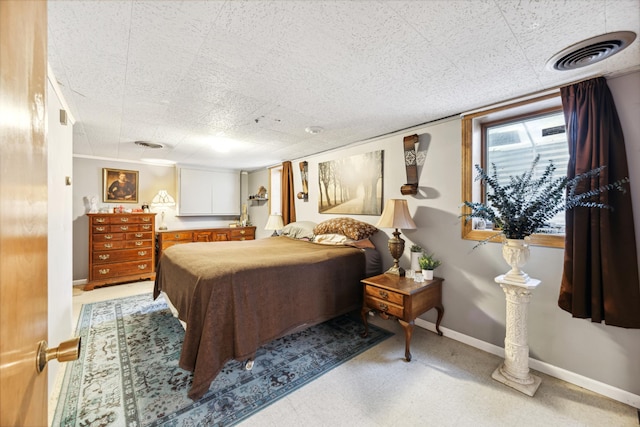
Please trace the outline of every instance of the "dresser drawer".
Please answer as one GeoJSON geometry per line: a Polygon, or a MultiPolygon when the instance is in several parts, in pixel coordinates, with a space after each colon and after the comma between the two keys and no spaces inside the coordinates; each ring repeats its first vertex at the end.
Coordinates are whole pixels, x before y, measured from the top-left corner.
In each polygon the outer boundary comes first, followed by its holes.
{"type": "Polygon", "coordinates": [[[165,232],[161,234],[162,241],[186,241],[190,242],[193,241],[193,233],[190,231],[177,231],[175,232],[165,232]]]}
{"type": "Polygon", "coordinates": [[[92,224],[94,225],[109,224],[110,219],[109,216],[93,216],[91,219],[92,224]]]}
{"type": "Polygon", "coordinates": [[[365,290],[366,296],[371,296],[378,299],[391,302],[400,306],[403,306],[403,295],[381,288],[369,285],[366,285],[365,290]]]}
{"type": "Polygon", "coordinates": [[[114,215],[108,218],[111,225],[124,224],[134,224],[145,223],[149,224],[152,223],[152,217],[148,215],[133,214],[129,215],[114,215]]]}
{"type": "Polygon", "coordinates": [[[125,240],[115,240],[117,241],[112,241],[94,242],[92,246],[92,251],[104,251],[118,249],[125,249],[125,240]]]}
{"type": "Polygon", "coordinates": [[[94,234],[99,233],[105,233],[110,232],[110,227],[107,225],[93,225],[92,228],[92,230],[94,234]]]}
{"type": "Polygon", "coordinates": [[[118,233],[108,232],[110,233],[97,234],[93,236],[93,241],[96,242],[102,242],[115,241],[124,240],[125,238],[125,234],[123,233],[118,233]]]}
{"type": "Polygon", "coordinates": [[[252,240],[255,238],[254,233],[254,229],[231,229],[231,240],[252,240]]]}
{"type": "Polygon", "coordinates": [[[399,318],[403,318],[404,312],[403,307],[395,304],[387,300],[383,300],[366,295],[365,298],[365,303],[367,307],[380,311],[399,318]]]}
{"type": "Polygon", "coordinates": [[[93,264],[104,264],[118,262],[146,260],[151,260],[152,254],[152,248],[141,248],[139,249],[111,250],[112,251],[97,251],[93,252],[93,264]]]}
{"type": "Polygon", "coordinates": [[[118,225],[113,225],[109,226],[111,232],[132,232],[139,231],[140,229],[140,225],[138,224],[120,224],[118,225]]]}
{"type": "Polygon", "coordinates": [[[126,243],[124,247],[128,249],[135,248],[149,248],[153,246],[151,240],[128,240],[123,243],[126,243]]]}
{"type": "Polygon", "coordinates": [[[151,232],[145,232],[139,231],[141,232],[126,233],[126,240],[152,240],[153,238],[153,233],[151,232]]]}
{"type": "Polygon", "coordinates": [[[93,267],[93,279],[96,280],[106,279],[120,276],[151,272],[153,267],[151,260],[150,260],[112,264],[97,265],[93,267]]]}

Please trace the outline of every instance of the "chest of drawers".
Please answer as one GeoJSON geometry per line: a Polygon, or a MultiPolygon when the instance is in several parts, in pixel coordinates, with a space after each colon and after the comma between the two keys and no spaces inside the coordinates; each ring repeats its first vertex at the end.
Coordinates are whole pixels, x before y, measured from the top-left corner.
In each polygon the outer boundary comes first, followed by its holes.
{"type": "Polygon", "coordinates": [[[179,244],[195,242],[234,241],[251,240],[255,240],[255,226],[249,226],[245,227],[227,227],[204,229],[185,230],[161,231],[157,233],[157,259],[160,259],[163,250],[174,245],[179,244]]]}
{"type": "Polygon", "coordinates": [[[89,218],[89,278],[84,290],[90,290],[100,286],[142,280],[155,280],[155,214],[147,213],[132,213],[130,214],[87,214],[89,218]]]}

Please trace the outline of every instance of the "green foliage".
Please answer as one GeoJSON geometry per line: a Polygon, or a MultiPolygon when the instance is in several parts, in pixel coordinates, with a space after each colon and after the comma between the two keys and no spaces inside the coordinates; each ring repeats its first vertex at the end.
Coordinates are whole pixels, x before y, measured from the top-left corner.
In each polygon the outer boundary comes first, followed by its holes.
{"type": "Polygon", "coordinates": [[[487,189],[487,204],[483,203],[465,201],[463,205],[472,211],[460,215],[467,221],[473,218],[480,219],[494,223],[504,236],[511,239],[522,239],[549,225],[549,221],[559,212],[580,207],[613,209],[609,205],[599,202],[597,195],[613,189],[626,192],[622,185],[629,182],[628,177],[610,184],[602,185],[593,190],[579,193],[578,188],[585,188],[589,183],[585,180],[597,179],[605,166],[599,167],[578,175],[571,179],[564,177],[552,177],[556,168],[551,160],[539,178],[534,178],[534,171],[539,159],[539,154],[534,160],[530,169],[519,176],[511,176],[509,184],[503,186],[499,183],[495,164],[491,164],[494,172],[490,175],[478,165],[474,165],[478,173],[476,180],[481,180],[487,189]]]}
{"type": "Polygon", "coordinates": [[[423,254],[418,260],[421,269],[424,270],[433,270],[437,267],[441,265],[441,261],[438,260],[434,258],[433,254],[427,254],[423,253],[423,254]]]}
{"type": "Polygon", "coordinates": [[[420,246],[416,244],[412,244],[410,248],[410,251],[413,252],[422,252],[423,250],[424,249],[420,246]]]}

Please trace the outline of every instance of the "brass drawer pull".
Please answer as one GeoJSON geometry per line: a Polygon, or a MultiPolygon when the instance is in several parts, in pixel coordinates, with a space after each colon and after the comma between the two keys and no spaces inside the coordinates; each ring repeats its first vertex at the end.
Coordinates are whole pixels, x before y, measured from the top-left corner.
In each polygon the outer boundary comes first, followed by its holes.
{"type": "Polygon", "coordinates": [[[129,220],[129,218],[127,217],[122,217],[121,220],[121,222],[128,222],[129,220]]]}
{"type": "Polygon", "coordinates": [[[149,217],[143,217],[142,220],[144,222],[150,222],[151,220],[151,218],[149,217]]]}
{"type": "Polygon", "coordinates": [[[108,269],[100,269],[99,272],[100,274],[104,275],[109,273],[110,269],[106,268],[108,269]]]}
{"type": "Polygon", "coordinates": [[[147,251],[138,251],[138,254],[139,256],[143,256],[147,254],[147,251]]]}
{"type": "Polygon", "coordinates": [[[389,307],[387,307],[389,306],[383,303],[379,303],[379,306],[380,310],[384,311],[385,312],[387,311],[389,307]]]}
{"type": "Polygon", "coordinates": [[[105,235],[105,236],[104,238],[108,240],[112,239],[113,236],[111,235],[105,235]]]}
{"type": "Polygon", "coordinates": [[[379,296],[384,299],[388,299],[388,293],[385,291],[380,290],[379,292],[379,296]]]}
{"type": "Polygon", "coordinates": [[[137,233],[136,232],[135,237],[139,238],[143,237],[143,233],[137,233]]]}
{"type": "Polygon", "coordinates": [[[105,243],[104,246],[106,248],[111,248],[114,246],[110,243],[105,243]]]}
{"type": "Polygon", "coordinates": [[[104,231],[105,229],[105,227],[103,227],[99,226],[101,227],[96,227],[96,231],[104,231]]]}
{"type": "Polygon", "coordinates": [[[128,226],[122,226],[120,227],[122,231],[126,231],[128,230],[128,226]]]}
{"type": "Polygon", "coordinates": [[[151,226],[149,225],[142,225],[142,228],[145,230],[149,230],[151,226]]]}
{"type": "Polygon", "coordinates": [[[240,240],[243,241],[245,240],[245,237],[241,237],[240,240]]]}
{"type": "Polygon", "coordinates": [[[141,264],[137,266],[139,267],[138,268],[141,270],[143,270],[147,268],[147,264],[141,264]]]}
{"type": "Polygon", "coordinates": [[[102,254],[98,256],[100,260],[105,260],[109,259],[110,255],[111,254],[102,254]]]}
{"type": "Polygon", "coordinates": [[[96,223],[102,223],[106,222],[106,219],[104,218],[95,218],[96,223]]]}
{"type": "Polygon", "coordinates": [[[140,241],[136,241],[135,244],[137,246],[142,246],[144,242],[140,241]]]}
{"type": "Polygon", "coordinates": [[[244,234],[247,232],[245,230],[241,230],[240,234],[244,234]]]}
{"type": "Polygon", "coordinates": [[[174,238],[179,239],[180,237],[180,235],[179,234],[175,234],[174,237],[174,238]]]}

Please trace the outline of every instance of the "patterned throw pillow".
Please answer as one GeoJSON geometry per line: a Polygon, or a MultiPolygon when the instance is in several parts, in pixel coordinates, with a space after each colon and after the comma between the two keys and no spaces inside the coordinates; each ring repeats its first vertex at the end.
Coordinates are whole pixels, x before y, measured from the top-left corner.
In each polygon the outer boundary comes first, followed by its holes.
{"type": "Polygon", "coordinates": [[[376,227],[370,224],[347,217],[340,217],[327,220],[320,223],[314,229],[314,234],[341,234],[348,237],[353,240],[361,240],[370,237],[379,230],[376,227]]]}

